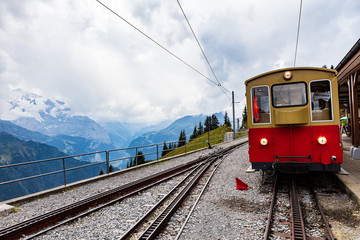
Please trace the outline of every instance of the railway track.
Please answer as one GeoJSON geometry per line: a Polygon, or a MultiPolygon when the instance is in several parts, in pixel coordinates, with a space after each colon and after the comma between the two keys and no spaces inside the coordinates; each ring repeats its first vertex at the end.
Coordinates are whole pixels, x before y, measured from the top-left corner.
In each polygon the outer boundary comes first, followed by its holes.
{"type": "MultiPolygon", "coordinates": [[[[189,194],[193,194],[195,187],[203,187],[203,190],[198,195],[197,201],[193,200],[190,204],[193,208],[188,213],[188,218],[183,223],[183,227],[178,232],[178,236],[179,236],[191,213],[202,194],[204,189],[208,183],[219,164],[214,169],[211,173],[207,170],[220,158],[224,155],[218,155],[212,156],[208,161],[192,171],[185,179],[176,186],[130,228],[120,239],[154,239],[164,230],[162,230],[168,223],[170,219],[181,206],[184,201],[188,198],[189,194]],[[207,179],[206,183],[199,184],[200,180],[202,178],[207,179]],[[159,211],[159,215],[155,213],[159,211]]],[[[226,151],[228,154],[230,151],[226,151]]],[[[186,200],[190,202],[192,200],[186,200]]]]}
{"type": "MultiPolygon", "coordinates": [[[[203,157],[156,174],[121,186],[105,192],[55,210],[49,212],[4,229],[0,230],[0,239],[17,239],[23,237],[27,239],[31,239],[60,226],[71,222],[77,219],[111,205],[139,192],[145,190],[181,174],[183,174],[192,169],[198,168],[197,165],[204,165],[203,162],[208,162],[215,157],[213,156],[208,157],[203,157]]],[[[242,144],[238,144],[228,148],[218,151],[216,157],[220,157],[242,144]]]]}
{"type": "Polygon", "coordinates": [[[293,239],[317,239],[315,240],[326,239],[333,240],[335,239],[327,219],[324,214],[318,199],[317,195],[310,184],[302,184],[303,187],[306,186],[300,193],[298,185],[299,180],[293,177],[276,175],[273,190],[273,195],[270,207],[266,229],[264,235],[264,239],[276,239],[280,238],[293,239]],[[317,211],[306,212],[306,215],[315,214],[319,214],[322,222],[319,227],[311,224],[307,224],[305,219],[303,206],[309,203],[302,203],[302,194],[309,194],[312,196],[306,199],[311,199],[316,203],[312,204],[317,207],[317,211]],[[316,232],[317,236],[310,236],[310,229],[312,233],[316,232]]]}

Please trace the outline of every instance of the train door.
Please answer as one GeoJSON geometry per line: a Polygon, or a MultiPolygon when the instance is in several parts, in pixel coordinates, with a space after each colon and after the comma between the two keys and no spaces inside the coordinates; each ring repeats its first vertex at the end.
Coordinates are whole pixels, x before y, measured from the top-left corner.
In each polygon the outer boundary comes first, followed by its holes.
{"type": "Polygon", "coordinates": [[[252,123],[255,124],[271,124],[270,106],[269,91],[269,87],[267,86],[256,86],[251,89],[252,101],[251,100],[252,108],[252,123]]]}
{"type": "MultiPolygon", "coordinates": [[[[309,136],[311,136],[311,129],[304,125],[294,124],[293,119],[289,117],[289,119],[282,120],[282,124],[276,125],[273,130],[274,142],[274,147],[275,161],[280,162],[310,162],[310,158],[312,150],[312,145],[309,136]]],[[[303,109],[308,104],[307,89],[307,84],[304,82],[298,82],[294,83],[278,84],[272,86],[272,103],[274,108],[279,111],[289,114],[297,111],[297,109],[303,109]]]]}
{"type": "Polygon", "coordinates": [[[268,86],[256,86],[251,88],[250,92],[251,94],[251,104],[249,107],[249,115],[251,115],[251,122],[252,126],[249,130],[249,150],[250,162],[256,163],[261,162],[266,162],[270,164],[273,162],[273,150],[271,146],[271,133],[272,129],[271,124],[270,94],[270,90],[268,86]],[[270,144],[264,143],[260,145],[261,139],[266,139],[266,141],[270,141],[270,144]],[[261,128],[257,128],[253,126],[261,126],[261,128]]]}

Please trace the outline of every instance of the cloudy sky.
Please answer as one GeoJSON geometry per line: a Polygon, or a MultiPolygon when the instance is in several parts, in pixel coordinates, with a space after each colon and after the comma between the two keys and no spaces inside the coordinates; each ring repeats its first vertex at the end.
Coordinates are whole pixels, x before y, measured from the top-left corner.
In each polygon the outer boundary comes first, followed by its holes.
{"type": "MultiPolygon", "coordinates": [[[[231,112],[231,95],[178,60],[138,32],[95,0],[0,0],[0,117],[8,116],[8,101],[13,98],[11,89],[18,88],[48,97],[54,97],[65,102],[76,114],[85,115],[99,121],[139,122],[147,124],[194,114],[209,114],[225,110],[231,112]]],[[[208,58],[221,85],[230,91],[235,91],[237,117],[241,116],[244,105],[244,81],[252,76],[274,69],[293,66],[300,0],[236,0],[209,1],[199,0],[179,0],[208,58]]],[[[308,66],[337,65],[349,50],[360,37],[360,0],[303,0],[303,4],[297,60],[296,66],[308,66]]],[[[216,82],[184,18],[176,0],[101,0],[107,6],[207,77],[216,82]]]]}

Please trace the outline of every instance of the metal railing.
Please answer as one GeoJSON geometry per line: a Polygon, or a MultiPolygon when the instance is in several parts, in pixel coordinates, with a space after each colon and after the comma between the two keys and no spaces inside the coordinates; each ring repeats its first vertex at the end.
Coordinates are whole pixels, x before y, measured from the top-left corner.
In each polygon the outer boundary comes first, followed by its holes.
{"type": "MultiPolygon", "coordinates": [[[[28,167],[28,165],[33,165],[33,169],[38,169],[38,174],[27,176],[20,178],[2,180],[0,183],[0,188],[6,185],[10,184],[53,175],[57,175],[57,180],[59,180],[59,174],[61,174],[63,179],[63,184],[58,184],[57,186],[63,185],[65,186],[70,183],[96,176],[96,172],[105,168],[105,172],[103,173],[109,174],[114,167],[112,165],[116,166],[128,164],[130,160],[134,159],[135,165],[139,165],[137,159],[142,155],[147,160],[144,162],[149,162],[154,160],[158,160],[166,154],[162,152],[166,151],[167,157],[173,156],[178,154],[185,153],[200,149],[206,148],[211,145],[215,145],[224,141],[224,135],[212,136],[206,138],[196,139],[190,142],[186,141],[174,141],[168,142],[165,144],[176,146],[175,148],[165,150],[163,149],[164,143],[153,144],[149,145],[126,148],[108,150],[68,156],[63,156],[55,158],[18,163],[6,165],[0,165],[0,176],[4,176],[5,170],[14,170],[14,168],[28,167]],[[70,174],[76,170],[92,167],[95,174],[81,179],[75,174],[70,174]],[[40,164],[51,163],[56,163],[51,167],[56,169],[49,172],[41,172],[40,164]],[[93,162],[87,162],[78,160],[85,156],[89,158],[93,158],[93,162]],[[83,163],[83,165],[77,166],[66,166],[70,163],[74,164],[74,159],[78,163],[83,163]],[[141,150],[142,154],[140,155],[139,154],[141,150]],[[97,165],[100,167],[95,168],[97,165]],[[121,151],[124,154],[120,154],[121,151]]],[[[39,191],[45,190],[44,188],[39,191]]]]}

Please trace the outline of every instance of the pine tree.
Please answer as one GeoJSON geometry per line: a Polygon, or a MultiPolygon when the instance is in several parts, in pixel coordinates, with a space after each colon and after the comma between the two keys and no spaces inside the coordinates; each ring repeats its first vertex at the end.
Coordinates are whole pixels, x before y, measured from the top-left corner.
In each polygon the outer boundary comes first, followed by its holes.
{"type": "Polygon", "coordinates": [[[182,134],[182,130],[181,129],[180,134],[178,140],[177,147],[180,147],[181,145],[182,134]]]}
{"type": "Polygon", "coordinates": [[[231,123],[227,113],[227,111],[225,111],[224,122],[224,126],[229,127],[231,127],[231,123]]]}
{"type": "Polygon", "coordinates": [[[204,132],[209,132],[211,129],[211,117],[209,116],[207,116],[204,123],[204,132]]]}
{"type": "Polygon", "coordinates": [[[132,158],[130,158],[127,164],[127,168],[131,168],[130,167],[134,166],[133,163],[133,162],[132,158]]]}
{"type": "Polygon", "coordinates": [[[109,167],[109,173],[113,172],[114,170],[113,166],[111,164],[109,167]]]}
{"type": "Polygon", "coordinates": [[[101,170],[99,174],[99,175],[103,175],[104,173],[102,169],[101,170]]]}
{"type": "Polygon", "coordinates": [[[190,135],[190,141],[198,137],[198,133],[196,125],[195,125],[192,135],[190,135]]]}
{"type": "Polygon", "coordinates": [[[242,116],[242,120],[241,129],[246,129],[247,127],[247,110],[246,105],[245,105],[242,116]]]}
{"type": "Polygon", "coordinates": [[[162,152],[161,157],[165,156],[168,152],[168,148],[165,140],[164,143],[162,152]]]}
{"type": "Polygon", "coordinates": [[[202,135],[204,133],[204,129],[202,123],[200,122],[199,121],[198,129],[197,133],[198,131],[198,136],[202,135]]]}
{"type": "Polygon", "coordinates": [[[183,130],[181,130],[178,142],[178,147],[184,146],[186,142],[186,136],[184,128],[183,130]]]}
{"type": "Polygon", "coordinates": [[[173,143],[169,143],[168,149],[166,153],[166,154],[174,150],[172,149],[175,149],[175,145],[173,143]]]}
{"type": "Polygon", "coordinates": [[[217,117],[213,114],[212,113],[211,120],[211,126],[210,130],[213,130],[218,128],[219,126],[219,121],[217,117]]]}
{"type": "Polygon", "coordinates": [[[138,151],[138,152],[134,160],[134,165],[141,165],[141,164],[145,163],[145,158],[142,152],[143,151],[138,151]]]}

